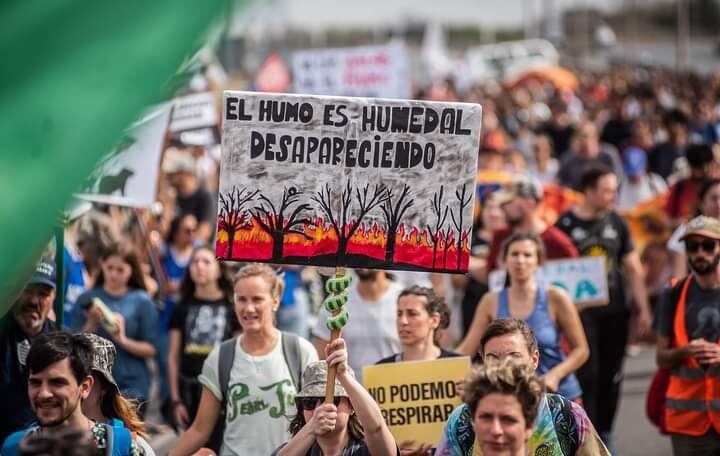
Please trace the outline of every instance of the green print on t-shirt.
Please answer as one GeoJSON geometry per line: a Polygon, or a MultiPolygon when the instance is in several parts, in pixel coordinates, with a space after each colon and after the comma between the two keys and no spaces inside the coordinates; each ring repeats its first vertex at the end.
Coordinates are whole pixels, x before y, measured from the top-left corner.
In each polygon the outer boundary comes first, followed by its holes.
{"type": "Polygon", "coordinates": [[[286,415],[286,407],[293,402],[293,395],[289,392],[285,390],[284,386],[293,384],[289,379],[285,379],[278,382],[265,386],[260,386],[259,389],[263,391],[275,390],[278,402],[278,405],[272,407],[263,400],[250,400],[240,403],[251,394],[248,385],[241,383],[237,383],[230,386],[228,394],[229,402],[228,406],[229,410],[228,421],[232,422],[240,415],[251,415],[270,408],[269,413],[270,417],[275,418],[279,418],[286,415]]]}

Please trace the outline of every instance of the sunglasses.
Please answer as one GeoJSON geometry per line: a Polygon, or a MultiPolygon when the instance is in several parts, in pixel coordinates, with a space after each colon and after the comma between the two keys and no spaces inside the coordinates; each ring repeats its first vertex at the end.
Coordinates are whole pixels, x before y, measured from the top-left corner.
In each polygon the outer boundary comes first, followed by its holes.
{"type": "MultiPolygon", "coordinates": [[[[315,409],[319,404],[323,404],[326,398],[323,397],[304,397],[300,399],[300,407],[304,410],[310,411],[315,409]]],[[[335,396],[333,399],[333,402],[336,407],[339,407],[342,397],[335,396]]]]}
{"type": "Polygon", "coordinates": [[[707,239],[702,241],[690,240],[685,241],[685,245],[687,253],[696,253],[700,249],[707,253],[714,253],[718,241],[714,240],[707,239]]]}

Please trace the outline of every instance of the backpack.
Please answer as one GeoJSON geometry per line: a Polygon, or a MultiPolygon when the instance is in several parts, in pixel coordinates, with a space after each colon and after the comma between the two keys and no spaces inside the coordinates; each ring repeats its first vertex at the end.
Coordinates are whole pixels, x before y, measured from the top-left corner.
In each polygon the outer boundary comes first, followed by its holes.
{"type": "MultiPolygon", "coordinates": [[[[667,391],[669,387],[670,379],[670,369],[666,368],[658,368],[652,379],[647,393],[645,406],[646,410],[646,414],[650,422],[656,426],[662,434],[668,434],[667,430],[665,426],[665,415],[667,391]]],[[[687,279],[685,278],[681,280],[674,280],[670,292],[670,301],[676,305],[681,293],[683,285],[687,279]]]]}
{"type": "MultiPolygon", "coordinates": [[[[290,372],[291,379],[297,391],[300,391],[302,387],[301,379],[302,363],[300,343],[300,337],[294,334],[282,331],[281,336],[282,348],[283,356],[290,372]]],[[[230,372],[234,361],[237,339],[237,337],[233,337],[223,342],[220,346],[218,368],[219,376],[219,380],[222,397],[221,416],[224,417],[227,403],[227,395],[230,377],[230,372]]],[[[223,418],[222,422],[223,426],[225,421],[223,418]]]]}
{"type": "MultiPolygon", "coordinates": [[[[105,423],[101,423],[106,429],[106,456],[129,456],[131,448],[132,436],[129,430],[123,426],[117,426],[105,423]]],[[[16,432],[7,437],[0,451],[0,455],[5,456],[17,456],[20,443],[25,436],[32,431],[39,429],[36,423],[24,429],[16,432]]]]}

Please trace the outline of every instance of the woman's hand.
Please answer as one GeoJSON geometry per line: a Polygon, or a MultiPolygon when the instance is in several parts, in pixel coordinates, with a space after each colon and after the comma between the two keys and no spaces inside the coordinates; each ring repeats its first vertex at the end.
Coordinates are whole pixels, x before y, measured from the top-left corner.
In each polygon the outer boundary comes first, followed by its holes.
{"type": "Polygon", "coordinates": [[[323,403],[315,408],[313,415],[308,424],[312,433],[316,436],[324,435],[334,430],[335,428],[337,416],[337,409],[333,403],[327,404],[323,403]]]}
{"type": "Polygon", "coordinates": [[[416,442],[412,440],[407,440],[399,443],[400,455],[403,456],[424,456],[429,455],[432,448],[432,444],[426,443],[422,443],[416,444],[416,442]]]}
{"type": "Polygon", "coordinates": [[[541,377],[543,380],[548,391],[554,393],[558,391],[559,385],[561,379],[551,370],[541,377]]]}
{"type": "Polygon", "coordinates": [[[101,311],[95,306],[91,306],[86,312],[86,322],[83,328],[83,332],[95,332],[103,319],[103,315],[101,311]]]}
{"type": "Polygon", "coordinates": [[[348,356],[345,342],[343,338],[339,338],[326,345],[325,349],[326,361],[329,367],[335,366],[336,370],[336,374],[338,378],[344,377],[349,372],[348,363],[348,356]]]}
{"type": "Polygon", "coordinates": [[[173,414],[176,425],[181,429],[186,429],[190,423],[190,420],[188,410],[182,402],[176,402],[173,408],[173,414]]]}
{"type": "Polygon", "coordinates": [[[119,313],[114,313],[115,321],[117,328],[115,332],[111,334],[112,338],[119,344],[121,344],[126,341],[125,324],[124,317],[119,313]]]}

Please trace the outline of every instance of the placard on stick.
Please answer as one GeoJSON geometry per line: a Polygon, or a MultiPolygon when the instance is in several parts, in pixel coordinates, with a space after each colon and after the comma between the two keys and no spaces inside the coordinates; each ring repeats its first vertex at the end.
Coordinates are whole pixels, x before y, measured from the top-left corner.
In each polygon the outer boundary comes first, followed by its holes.
{"type": "Polygon", "coordinates": [[[363,367],[363,384],[376,401],[386,422],[397,441],[413,440],[417,443],[429,443],[435,446],[439,443],[443,427],[452,411],[461,401],[457,387],[457,383],[465,378],[470,368],[470,357],[456,357],[425,361],[416,361],[375,365],[363,367]]]}
{"type": "MultiPolygon", "coordinates": [[[[549,285],[557,286],[564,289],[579,308],[607,305],[609,301],[606,266],[604,257],[593,257],[588,256],[577,258],[546,261],[535,274],[537,280],[549,285]]],[[[494,270],[489,274],[488,283],[491,291],[499,291],[505,286],[506,274],[505,270],[494,270]]]]}
{"type": "Polygon", "coordinates": [[[216,254],[221,259],[335,267],[339,266],[461,273],[467,271],[471,234],[475,176],[482,110],[478,104],[424,102],[342,97],[304,96],[238,92],[225,92],[221,167],[216,254]]]}

